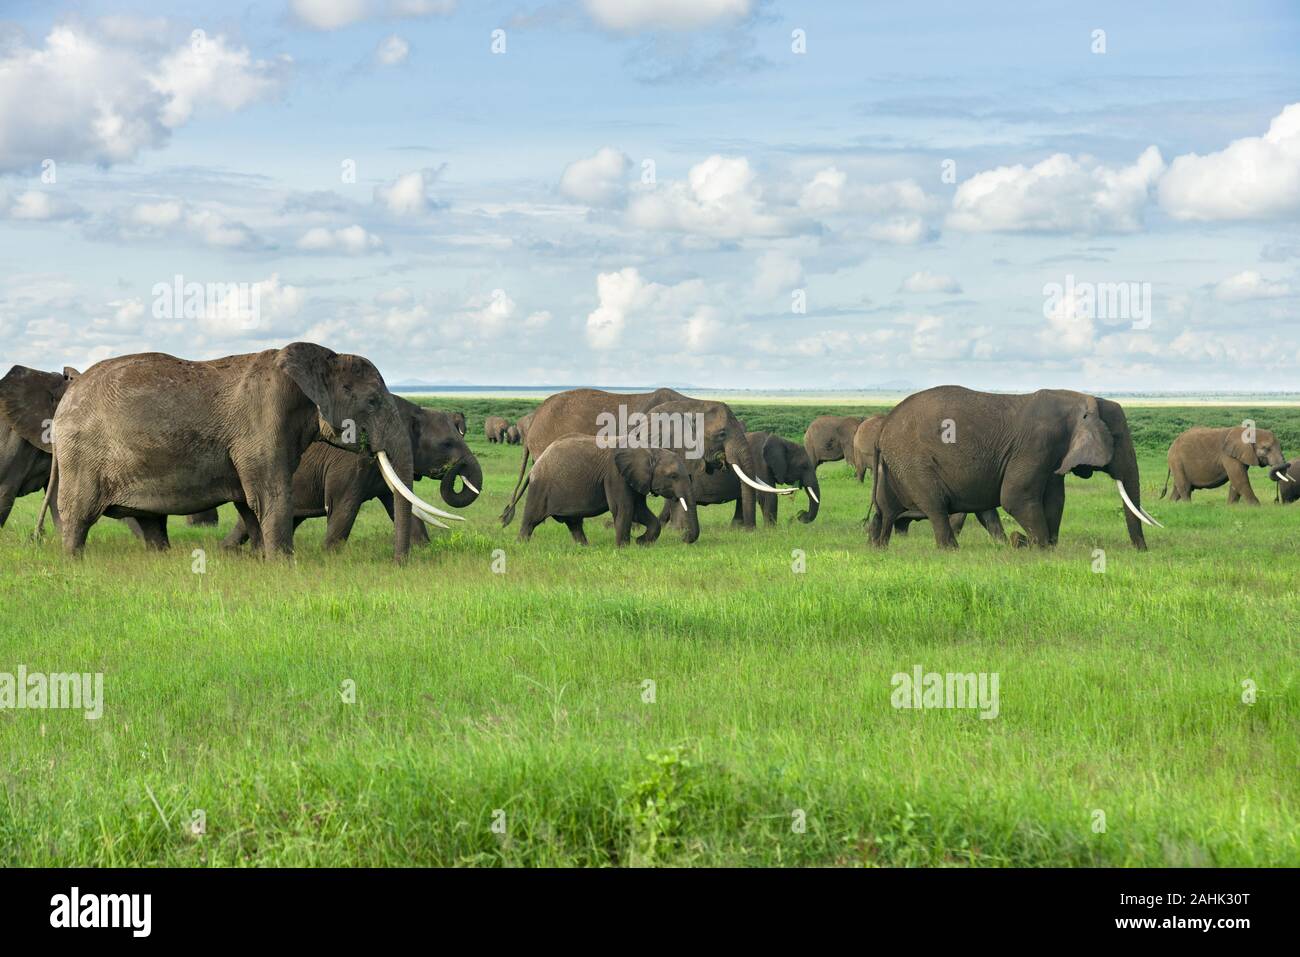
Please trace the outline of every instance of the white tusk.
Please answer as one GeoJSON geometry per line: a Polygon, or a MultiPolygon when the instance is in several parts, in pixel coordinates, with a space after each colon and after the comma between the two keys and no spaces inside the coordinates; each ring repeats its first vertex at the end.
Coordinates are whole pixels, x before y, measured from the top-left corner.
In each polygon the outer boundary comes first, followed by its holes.
{"type": "Polygon", "coordinates": [[[1133,504],[1121,480],[1116,480],[1117,487],[1126,507],[1132,512],[1135,517],[1147,524],[1163,528],[1164,526],[1133,504]]]}
{"type": "Polygon", "coordinates": [[[429,525],[445,529],[451,528],[438,519],[426,513],[421,509],[412,505],[412,515],[429,525]]]}
{"type": "Polygon", "coordinates": [[[741,470],[737,464],[732,463],[732,468],[741,481],[755,489],[762,492],[786,495],[793,494],[796,490],[792,488],[786,489],[780,489],[772,487],[758,481],[751,479],[741,470]]]}
{"type": "Polygon", "coordinates": [[[1294,483],[1294,480],[1288,476],[1286,472],[1278,472],[1277,475],[1284,480],[1290,483],[1294,483]]]}
{"type": "Polygon", "coordinates": [[[819,498],[816,494],[811,488],[807,488],[806,490],[808,494],[812,499],[815,503],[820,504],[819,498]]]}
{"type": "Polygon", "coordinates": [[[377,455],[379,465],[383,476],[390,489],[404,498],[415,508],[421,509],[430,515],[458,521],[465,521],[463,517],[448,513],[436,508],[425,502],[408,489],[395,472],[386,453],[381,450],[377,455]]]}
{"type": "Polygon", "coordinates": [[[684,511],[689,512],[689,508],[684,498],[679,497],[679,501],[684,511]]]}
{"type": "Polygon", "coordinates": [[[474,486],[470,481],[466,479],[462,476],[461,480],[463,485],[468,488],[477,495],[481,494],[479,489],[474,486]]]}

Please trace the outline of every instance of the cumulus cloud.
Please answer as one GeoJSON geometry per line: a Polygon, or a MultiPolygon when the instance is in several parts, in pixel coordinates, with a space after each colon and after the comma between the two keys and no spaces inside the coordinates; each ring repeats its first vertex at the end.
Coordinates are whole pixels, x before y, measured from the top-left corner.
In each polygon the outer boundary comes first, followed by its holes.
{"type": "Polygon", "coordinates": [[[971,327],[964,326],[944,317],[930,314],[910,315],[901,316],[897,321],[901,325],[910,327],[908,348],[914,358],[932,361],[948,361],[966,359],[984,360],[992,357],[996,351],[990,338],[991,328],[983,325],[971,327]]]}
{"type": "Polygon", "coordinates": [[[567,166],[562,175],[559,188],[563,195],[590,206],[612,206],[621,204],[626,194],[626,176],[630,161],[624,153],[611,147],[603,147],[590,157],[575,161],[567,166]]]}
{"type": "Polygon", "coordinates": [[[1152,189],[1165,168],[1159,150],[1153,146],[1146,149],[1131,166],[1108,167],[1087,156],[1074,157],[1058,153],[1031,167],[1020,165],[1000,167],[977,174],[958,186],[947,221],[949,227],[970,232],[1130,232],[1139,229],[1152,189]]]}
{"type": "Polygon", "coordinates": [[[874,240],[900,245],[914,245],[934,238],[935,232],[927,227],[923,219],[917,216],[897,216],[870,225],[867,230],[867,235],[874,240]]]}
{"type": "Polygon", "coordinates": [[[1258,271],[1247,270],[1225,279],[1216,284],[1214,288],[1214,297],[1220,301],[1229,303],[1278,298],[1290,295],[1291,289],[1287,283],[1266,280],[1258,271]]]}
{"type": "Polygon", "coordinates": [[[199,324],[201,329],[209,335],[234,337],[279,334],[294,335],[298,330],[297,318],[306,300],[306,294],[302,288],[281,282],[278,272],[273,274],[269,278],[249,284],[243,283],[229,283],[224,295],[208,303],[199,324]]]}
{"type": "Polygon", "coordinates": [[[789,297],[794,290],[803,287],[805,283],[805,275],[801,261],[795,256],[780,250],[770,250],[759,256],[755,266],[754,290],[761,299],[770,299],[780,296],[789,297]]]}
{"type": "Polygon", "coordinates": [[[383,243],[379,238],[359,225],[355,225],[334,229],[323,227],[316,227],[309,230],[298,240],[297,247],[302,251],[316,253],[335,253],[352,256],[362,255],[383,250],[383,243]]]}
{"type": "Polygon", "coordinates": [[[7,219],[25,221],[55,221],[80,218],[85,213],[78,205],[51,191],[42,189],[30,189],[11,195],[0,193],[0,219],[7,219]]]}
{"type": "Polygon", "coordinates": [[[681,316],[687,316],[684,327],[671,330],[680,337],[691,337],[697,342],[712,342],[720,324],[716,314],[707,309],[707,290],[701,280],[688,280],[673,286],[646,281],[635,267],[626,267],[616,272],[602,273],[597,276],[598,307],[588,315],[586,322],[586,336],[591,348],[602,351],[612,349],[620,343],[629,324],[669,326],[681,322],[681,316]]]}
{"type": "Polygon", "coordinates": [[[401,174],[392,183],[376,187],[374,193],[376,202],[386,207],[393,216],[408,217],[424,214],[432,205],[428,192],[437,174],[435,170],[423,169],[401,174]]]}
{"type": "Polygon", "coordinates": [[[250,227],[214,207],[196,205],[177,199],[170,198],[138,203],[114,210],[87,230],[90,238],[113,242],[187,241],[214,248],[234,250],[259,248],[267,245],[250,227]]]}
{"type": "Polygon", "coordinates": [[[652,192],[638,194],[629,202],[627,216],[629,224],[643,229],[685,232],[720,239],[789,235],[806,227],[795,218],[770,210],[764,202],[757,177],[746,159],[714,155],[691,168],[685,182],[674,181],[652,192]]]}
{"type": "Polygon", "coordinates": [[[1271,121],[1268,131],[1261,137],[1248,137],[1234,141],[1224,150],[1206,155],[1190,154],[1175,158],[1159,185],[1159,199],[1162,207],[1175,219],[1204,221],[1273,218],[1300,213],[1300,102],[1288,106],[1271,121]]]}
{"type": "Polygon", "coordinates": [[[933,293],[956,294],[961,293],[962,289],[957,280],[948,275],[936,274],[925,271],[918,271],[905,278],[900,287],[900,291],[921,294],[933,293]]]}
{"type": "Polygon", "coordinates": [[[254,60],[246,49],[234,47],[221,35],[182,43],[154,62],[156,48],[144,39],[132,39],[129,31],[108,31],[80,25],[61,25],[50,31],[41,46],[30,47],[20,42],[6,46],[0,61],[0,171],[25,169],[39,165],[44,159],[112,164],[132,159],[142,150],[164,146],[171,132],[205,107],[235,110],[279,94],[291,62],[286,56],[272,61],[254,60]]]}
{"type": "Polygon", "coordinates": [[[622,32],[632,32],[644,30],[688,30],[741,20],[750,14],[754,5],[753,0],[583,0],[584,7],[595,22],[606,29],[622,32]]]}
{"type": "Polygon", "coordinates": [[[882,214],[901,212],[921,213],[931,209],[935,203],[914,180],[900,180],[877,184],[850,185],[847,174],[833,166],[816,173],[811,181],[804,186],[799,199],[799,207],[809,213],[820,214],[847,212],[882,214]]]}
{"type": "Polygon", "coordinates": [[[397,35],[393,34],[381,40],[376,49],[374,54],[376,62],[384,66],[394,66],[406,61],[410,52],[410,45],[405,39],[397,35]]]}
{"type": "Polygon", "coordinates": [[[333,31],[369,19],[378,18],[401,19],[450,14],[456,8],[455,0],[290,0],[289,7],[300,24],[309,28],[324,31],[333,31]]]}
{"type": "Polygon", "coordinates": [[[1095,305],[1089,297],[1089,288],[1081,287],[1071,290],[1070,294],[1060,296],[1048,303],[1044,311],[1048,327],[1038,332],[1039,343],[1046,349],[1072,356],[1084,355],[1092,352],[1096,341],[1097,325],[1094,318],[1095,305]]]}

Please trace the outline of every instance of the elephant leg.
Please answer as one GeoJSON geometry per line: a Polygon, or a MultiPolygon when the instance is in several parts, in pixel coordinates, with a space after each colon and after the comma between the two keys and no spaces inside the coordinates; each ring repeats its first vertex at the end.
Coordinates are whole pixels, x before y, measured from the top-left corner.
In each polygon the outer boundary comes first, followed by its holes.
{"type": "Polygon", "coordinates": [[[136,519],[140,534],[147,548],[152,550],[165,551],[170,547],[166,528],[167,516],[149,516],[136,519]]]}
{"type": "Polygon", "coordinates": [[[740,527],[743,523],[743,509],[741,500],[738,496],[735,502],[735,508],[731,524],[734,527],[740,527]]]}
{"type": "Polygon", "coordinates": [[[1025,530],[1032,544],[1045,548],[1050,543],[1046,517],[1042,501],[1023,494],[1017,497],[1003,497],[1003,507],[1025,530]]]}
{"type": "Polygon", "coordinates": [[[958,549],[958,542],[949,520],[950,515],[942,505],[933,505],[923,509],[932,526],[937,547],[944,549],[958,549]]]}
{"type": "MultiPolygon", "coordinates": [[[[240,523],[243,531],[242,538],[231,546],[235,547],[247,540],[252,551],[260,552],[263,547],[261,529],[255,514],[251,507],[244,503],[236,503],[235,507],[240,517],[240,523]]],[[[233,538],[227,538],[228,543],[233,538]]]]}
{"type": "Polygon", "coordinates": [[[778,499],[777,495],[770,493],[760,493],[757,497],[760,503],[765,524],[770,526],[777,524],[778,499]]]}
{"type": "Polygon", "coordinates": [[[959,536],[967,519],[968,513],[962,512],[951,513],[949,517],[949,522],[954,536],[959,536]]]}
{"type": "Polygon", "coordinates": [[[1175,462],[1170,467],[1171,476],[1173,483],[1173,488],[1169,501],[1183,501],[1191,499],[1191,484],[1186,474],[1185,468],[1181,462],[1175,462]]]}
{"type": "Polygon", "coordinates": [[[71,496],[64,496],[63,524],[60,530],[65,552],[73,556],[81,556],[90,528],[100,516],[97,512],[92,511],[80,502],[71,500],[71,496]]]}
{"type": "Polygon", "coordinates": [[[658,517],[658,519],[661,525],[668,524],[672,521],[674,509],[674,502],[670,499],[666,499],[658,517]]]}
{"type": "Polygon", "coordinates": [[[587,546],[589,543],[585,535],[582,518],[567,518],[562,520],[569,530],[574,542],[581,546],[587,546]]]}
{"type": "Polygon", "coordinates": [[[1236,488],[1230,485],[1228,489],[1227,500],[1228,504],[1235,504],[1239,501],[1241,497],[1236,488]]]}
{"type": "Polygon", "coordinates": [[[993,540],[999,543],[1005,543],[1007,539],[996,508],[977,513],[977,518],[993,540]]]}
{"type": "Polygon", "coordinates": [[[897,519],[893,522],[893,532],[898,535],[904,537],[908,535],[910,526],[916,519],[904,516],[897,519]]]}
{"type": "Polygon", "coordinates": [[[518,538],[521,543],[529,541],[535,528],[546,520],[547,511],[544,501],[544,494],[542,489],[535,484],[529,492],[525,503],[525,507],[518,538]]]}
{"type": "Polygon", "coordinates": [[[249,540],[249,532],[242,516],[237,521],[229,534],[222,540],[221,547],[227,549],[236,549],[249,540]]]}
{"type": "Polygon", "coordinates": [[[293,552],[293,510],[291,481],[280,477],[270,477],[256,489],[244,488],[246,500],[250,503],[261,531],[263,551],[266,557],[290,556],[293,552]]]}
{"type": "Polygon", "coordinates": [[[15,502],[16,496],[13,490],[8,488],[0,487],[0,528],[3,528],[15,502]]]}
{"type": "MultiPolygon", "coordinates": [[[[327,517],[327,530],[323,546],[328,550],[336,548],[347,541],[357,518],[361,504],[353,494],[330,500],[327,517]]],[[[412,523],[423,526],[423,523],[413,518],[412,523]]]]}
{"type": "Polygon", "coordinates": [[[187,517],[187,525],[192,526],[215,526],[219,524],[219,521],[217,509],[210,509],[202,512],[192,514],[187,517]]]}
{"type": "Polygon", "coordinates": [[[634,509],[631,501],[611,503],[611,512],[613,517],[615,533],[615,543],[617,547],[623,547],[630,543],[631,537],[631,528],[634,516],[634,509]]]}
{"type": "Polygon", "coordinates": [[[1234,459],[1230,459],[1225,462],[1230,484],[1229,503],[1234,504],[1239,499],[1243,500],[1249,505],[1258,506],[1260,502],[1253,491],[1249,481],[1247,469],[1234,459]]]}
{"type": "Polygon", "coordinates": [[[663,526],[646,504],[643,498],[639,498],[634,502],[633,511],[634,520],[645,526],[646,530],[637,540],[638,544],[647,545],[654,543],[657,539],[663,526]]]}
{"type": "Polygon", "coordinates": [[[1044,514],[1047,525],[1048,541],[1049,545],[1056,545],[1059,538],[1059,533],[1065,502],[1065,477],[1053,475],[1049,480],[1044,495],[1044,514]]]}

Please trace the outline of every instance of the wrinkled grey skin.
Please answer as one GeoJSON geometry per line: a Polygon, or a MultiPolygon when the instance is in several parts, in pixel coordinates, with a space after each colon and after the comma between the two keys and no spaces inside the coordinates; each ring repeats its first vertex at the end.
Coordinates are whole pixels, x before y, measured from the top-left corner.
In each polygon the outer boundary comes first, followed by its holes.
{"type": "MultiPolygon", "coordinates": [[[[595,435],[601,430],[601,413],[616,417],[622,405],[630,417],[633,413],[700,414],[704,416],[704,435],[702,460],[709,473],[736,464],[753,479],[758,467],[743,429],[726,403],[691,399],[671,389],[660,389],[647,393],[614,393],[591,389],[574,389],[552,395],[533,413],[534,418],[528,431],[517,483],[511,501],[501,515],[502,525],[508,525],[513,518],[516,506],[528,487],[526,473],[530,457],[536,460],[556,439],[572,433],[595,435]]],[[[742,529],[754,529],[755,503],[754,490],[746,485],[742,490],[742,529]]],[[[695,454],[684,449],[675,449],[689,459],[695,454]]]]}
{"type": "Polygon", "coordinates": [[[808,456],[815,468],[824,462],[847,460],[851,467],[855,465],[853,457],[853,445],[855,433],[863,420],[861,417],[824,415],[814,419],[807,428],[804,438],[804,445],[808,456]]]}
{"type": "MultiPolygon", "coordinates": [[[[55,497],[63,517],[62,534],[66,552],[80,554],[90,527],[100,516],[136,518],[150,547],[167,548],[166,516],[201,512],[232,501],[254,538],[260,535],[266,555],[291,554],[293,523],[292,481],[301,457],[312,443],[322,439],[341,444],[349,423],[369,450],[387,452],[396,473],[409,487],[412,480],[411,441],[378,370],[364,357],[338,354],[317,344],[298,342],[279,349],[195,363],[155,352],[103,360],[69,385],[55,415],[55,497]]],[[[394,555],[404,560],[411,540],[411,508],[404,498],[395,505],[394,555]]]]}
{"type": "MultiPolygon", "coordinates": [[[[0,381],[0,528],[4,527],[17,497],[45,491],[49,479],[51,463],[50,427],[59,402],[76,370],[65,370],[64,374],[46,372],[16,365],[0,381]]],[[[58,525],[59,519],[56,511],[53,518],[58,525]]]]}
{"type": "MultiPolygon", "coordinates": [[[[1111,401],[1067,390],[1043,390],[1022,396],[978,392],[955,386],[942,386],[911,395],[889,413],[877,439],[874,457],[873,512],[869,526],[872,543],[887,546],[895,521],[907,511],[918,510],[929,519],[939,547],[958,547],[948,516],[956,512],[983,512],[1002,506],[1024,528],[1032,545],[1047,546],[1057,543],[1065,498],[1064,476],[1071,472],[1086,479],[1099,470],[1122,482],[1135,506],[1141,507],[1137,459],[1123,408],[1111,401]],[[955,441],[944,442],[948,419],[955,431],[955,441]]],[[[1130,540],[1137,549],[1146,549],[1141,520],[1124,509],[1130,540]]]]}
{"type": "Polygon", "coordinates": [[[568,527],[575,542],[581,545],[588,544],[583,528],[583,519],[611,512],[618,547],[628,544],[633,521],[647,529],[637,540],[638,544],[649,545],[660,535],[661,523],[647,507],[645,497],[652,494],[672,499],[683,498],[687,503],[685,542],[692,543],[698,538],[698,518],[689,470],[683,457],[667,449],[627,449],[603,448],[595,436],[570,435],[553,442],[533,466],[518,540],[528,541],[536,527],[550,517],[568,527]]]}
{"type": "MultiPolygon", "coordinates": [[[[377,498],[392,519],[394,515],[394,497],[384,481],[376,460],[372,456],[355,454],[323,442],[315,442],[305,452],[293,477],[294,529],[309,518],[327,517],[325,547],[330,550],[347,541],[362,504],[377,498]]],[[[467,479],[477,488],[482,488],[482,470],[474,454],[470,451],[450,414],[421,407],[399,396],[391,397],[410,434],[414,477],[439,481],[441,498],[452,508],[467,508],[478,496],[466,487],[456,490],[456,479],[467,479]]],[[[223,542],[224,547],[237,547],[249,540],[249,531],[241,519],[223,542]]],[[[415,544],[427,544],[429,540],[422,522],[412,523],[412,539],[415,544]]]]}
{"type": "MultiPolygon", "coordinates": [[[[1171,476],[1174,486],[1170,501],[1190,500],[1194,490],[1216,488],[1229,483],[1228,504],[1243,500],[1250,505],[1261,504],[1250,486],[1247,470],[1251,466],[1270,467],[1269,476],[1274,481],[1280,481],[1276,474],[1283,470],[1290,477],[1286,459],[1274,434],[1267,429],[1254,429],[1254,443],[1247,443],[1245,427],[1236,426],[1228,428],[1193,427],[1180,434],[1171,445],[1167,455],[1168,471],[1162,497],[1167,493],[1171,476]]],[[[1283,486],[1292,484],[1281,480],[1283,486]]]]}
{"type": "Polygon", "coordinates": [[[495,444],[504,442],[509,426],[508,422],[504,417],[492,415],[485,418],[484,425],[484,430],[488,441],[495,444]]]}
{"type": "Polygon", "coordinates": [[[517,424],[514,424],[509,426],[506,432],[505,440],[507,444],[516,445],[521,444],[522,436],[517,424]]]}
{"type": "MultiPolygon", "coordinates": [[[[872,475],[874,483],[874,450],[877,437],[885,420],[885,415],[874,415],[863,420],[855,433],[853,444],[853,458],[857,480],[862,483],[866,475],[872,475]]],[[[978,520],[996,542],[1006,542],[1006,537],[997,509],[979,513],[978,520]]],[[[893,529],[894,534],[907,535],[912,522],[926,519],[925,515],[917,510],[905,513],[895,521],[893,529]]],[[[960,534],[969,513],[962,512],[950,515],[950,524],[955,534],[960,534]]]]}
{"type": "MultiPolygon", "coordinates": [[[[817,517],[821,492],[815,471],[802,445],[770,433],[761,431],[746,433],[757,465],[758,478],[770,485],[783,484],[800,486],[808,493],[808,509],[797,514],[797,519],[804,523],[813,522],[817,517]]],[[[735,502],[732,524],[739,527],[743,519],[740,499],[742,484],[732,471],[727,469],[707,473],[697,461],[688,461],[697,506],[735,502]]],[[[768,526],[777,522],[779,496],[769,493],[757,493],[758,504],[768,526]]],[[[666,499],[659,517],[661,522],[680,526],[682,518],[681,505],[672,499],[666,499]]]]}

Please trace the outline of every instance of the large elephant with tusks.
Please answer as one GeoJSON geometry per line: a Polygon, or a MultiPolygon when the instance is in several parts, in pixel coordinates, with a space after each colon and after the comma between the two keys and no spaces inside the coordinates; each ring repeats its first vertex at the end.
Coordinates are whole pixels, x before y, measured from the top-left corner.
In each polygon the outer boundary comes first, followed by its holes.
{"type": "Polygon", "coordinates": [[[667,388],[645,393],[621,394],[592,389],[573,389],[550,396],[535,411],[526,437],[519,475],[511,501],[502,514],[502,525],[508,525],[528,484],[526,474],[530,457],[535,461],[553,442],[567,434],[605,435],[617,442],[620,435],[626,436],[628,448],[641,444],[675,449],[688,460],[701,459],[707,472],[729,467],[742,482],[742,527],[755,528],[755,491],[791,495],[795,489],[777,489],[756,479],[758,468],[744,430],[731,409],[723,402],[693,399],[667,388]]]}

